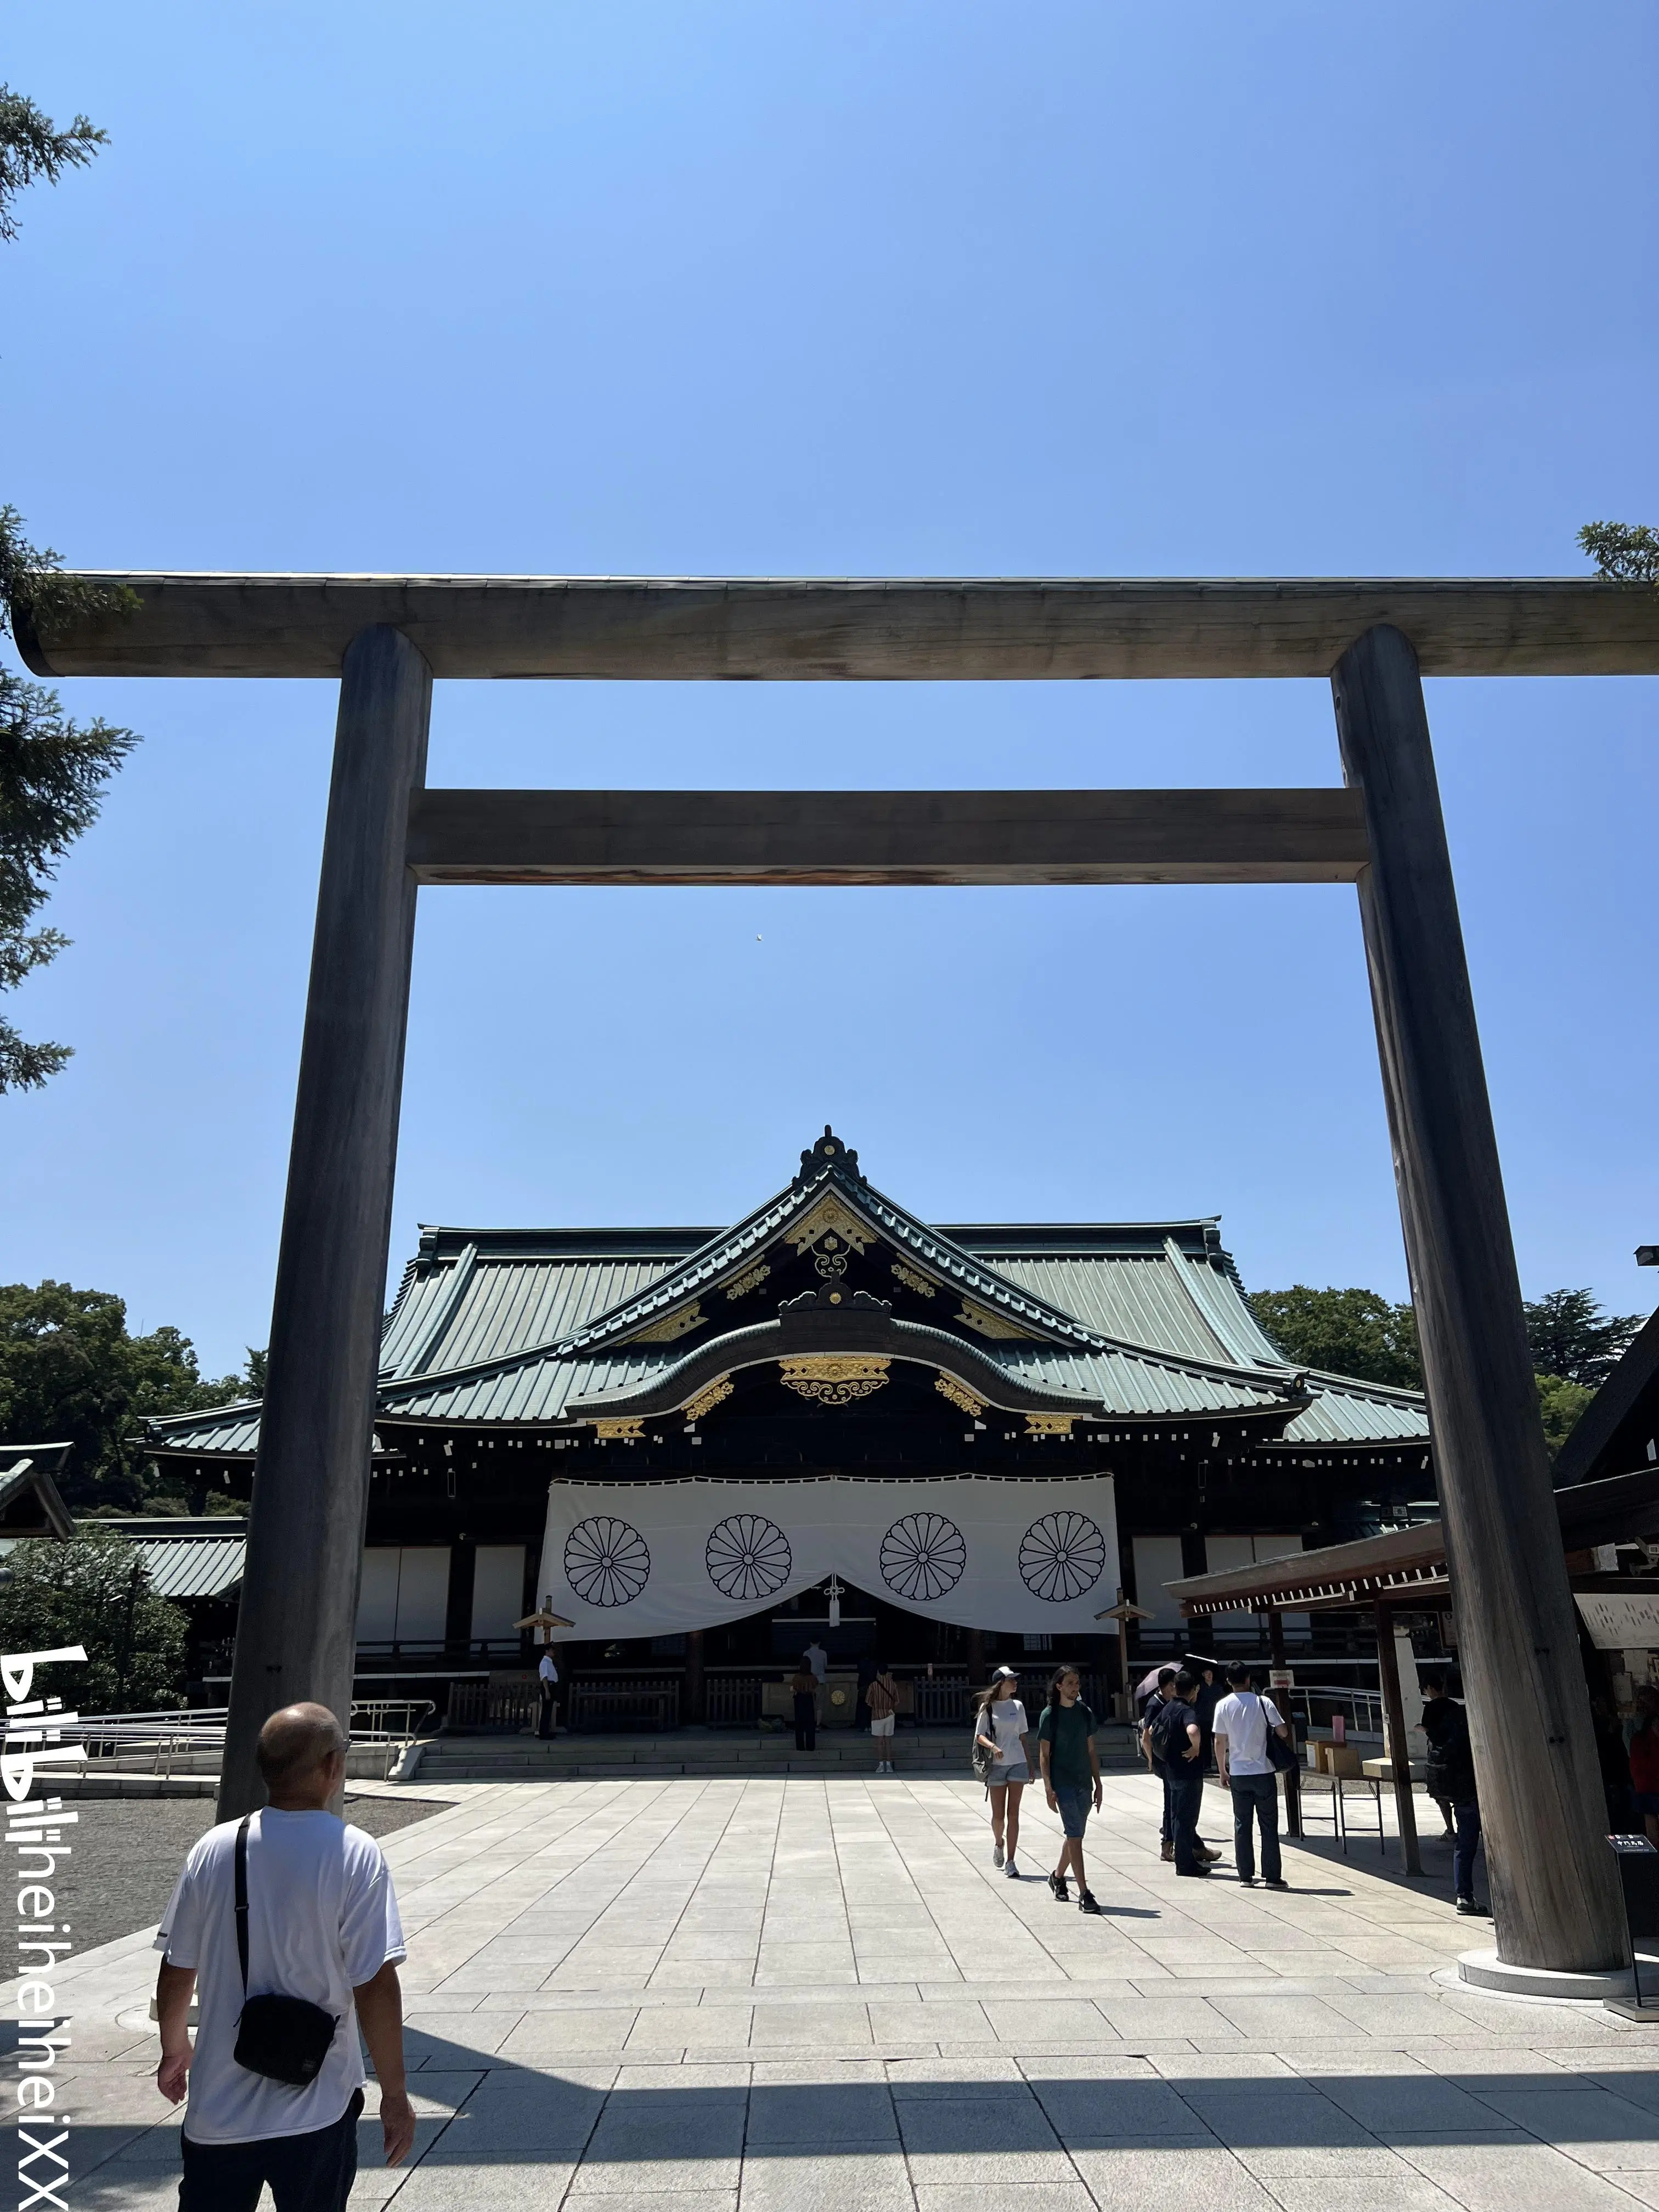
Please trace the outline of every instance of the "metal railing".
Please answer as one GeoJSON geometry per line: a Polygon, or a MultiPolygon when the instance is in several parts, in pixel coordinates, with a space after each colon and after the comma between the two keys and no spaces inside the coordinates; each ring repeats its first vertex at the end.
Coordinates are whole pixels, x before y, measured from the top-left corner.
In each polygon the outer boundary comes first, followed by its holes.
{"type": "MultiPolygon", "coordinates": [[[[172,1778],[176,1775],[217,1775],[222,1766],[228,1708],[220,1706],[84,1717],[63,1729],[62,1741],[85,1747],[88,1770],[172,1778]]],[[[365,1767],[381,1767],[380,1779],[388,1778],[416,1737],[421,1723],[435,1711],[430,1699],[370,1700],[352,1705],[348,1773],[364,1779],[365,1767]]]]}

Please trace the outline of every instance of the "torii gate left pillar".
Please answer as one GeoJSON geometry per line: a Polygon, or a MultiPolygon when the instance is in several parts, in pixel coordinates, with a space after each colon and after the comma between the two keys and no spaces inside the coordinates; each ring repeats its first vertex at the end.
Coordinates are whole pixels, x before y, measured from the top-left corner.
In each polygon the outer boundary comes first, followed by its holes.
{"type": "Polygon", "coordinates": [[[358,632],[343,655],[336,741],[262,1417],[218,1807],[220,1820],[239,1817],[265,1802],[254,1753],[264,1719],[285,1705],[310,1699],[327,1706],[349,1729],[358,1593],[365,1528],[417,890],[404,860],[411,797],[424,783],[433,675],[424,657],[398,629],[378,624],[358,632]]]}

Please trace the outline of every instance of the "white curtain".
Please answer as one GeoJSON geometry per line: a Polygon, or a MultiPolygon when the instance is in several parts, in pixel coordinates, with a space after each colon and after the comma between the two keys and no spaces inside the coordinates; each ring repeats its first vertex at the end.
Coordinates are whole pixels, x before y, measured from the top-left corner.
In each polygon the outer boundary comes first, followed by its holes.
{"type": "Polygon", "coordinates": [[[575,1624],[567,1636],[633,1638],[708,1627],[753,1613],[836,1575],[866,1592],[931,1619],[997,1632],[1101,1632],[1097,1615],[1115,1601],[1120,1577],[1113,1481],[1107,1476],[1048,1481],[962,1475],[935,1480],[722,1481],[698,1478],[621,1485],[559,1480],[551,1484],[538,1592],[575,1624]]]}

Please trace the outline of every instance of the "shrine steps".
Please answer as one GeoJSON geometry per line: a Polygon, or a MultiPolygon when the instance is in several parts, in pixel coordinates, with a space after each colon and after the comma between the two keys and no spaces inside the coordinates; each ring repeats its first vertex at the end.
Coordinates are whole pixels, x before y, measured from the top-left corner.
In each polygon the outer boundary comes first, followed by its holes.
{"type": "MultiPolygon", "coordinates": [[[[898,1740],[894,1757],[896,1776],[875,1778],[872,1742],[866,1733],[821,1731],[814,1753],[797,1752],[792,1735],[689,1730],[667,1734],[564,1735],[548,1743],[527,1735],[441,1735],[427,1745],[411,1780],[421,1785],[468,1781],[546,1781],[562,1778],[774,1776],[901,1779],[907,1775],[971,1779],[963,1729],[905,1732],[898,1740]]],[[[1113,1738],[1124,1732],[1115,1730],[1101,1738],[1103,1764],[1124,1764],[1113,1738]]]]}

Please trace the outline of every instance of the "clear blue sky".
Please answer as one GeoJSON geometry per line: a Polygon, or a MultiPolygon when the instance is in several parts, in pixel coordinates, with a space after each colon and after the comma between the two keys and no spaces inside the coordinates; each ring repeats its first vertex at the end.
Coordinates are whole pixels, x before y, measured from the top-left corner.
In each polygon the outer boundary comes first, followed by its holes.
{"type": "MultiPolygon", "coordinates": [[[[75,562],[144,568],[752,574],[1569,573],[1586,519],[1659,520],[1653,121],[1659,18],[1648,0],[1387,7],[832,4],[103,6],[11,11],[5,73],[60,119],[84,108],[112,138],[94,168],[28,200],[4,273],[0,491],[75,562]]],[[[725,1222],[779,1186],[828,1118],[887,1191],[935,1220],[1221,1214],[1247,1282],[1405,1285],[1352,891],[1332,889],[823,892],[441,890],[422,893],[393,1243],[395,1269],[417,1223],[725,1222]]],[[[217,1371],[266,1336],[331,731],[327,685],[76,682],[68,699],[145,733],[54,901],[75,947],[9,1003],[27,1033],[74,1042],[70,1069],[39,1096],[0,1101],[0,1279],[55,1277],[125,1294],[136,1326],[178,1323],[217,1371]]],[[[1631,1249],[1659,1236],[1654,1003],[1656,683],[1437,682],[1429,698],[1524,1285],[1589,1284],[1620,1310],[1653,1303],[1631,1249]]],[[[1302,783],[1338,781],[1328,687],[1324,685],[441,686],[430,775],[439,783],[646,786],[1302,783]]]]}

